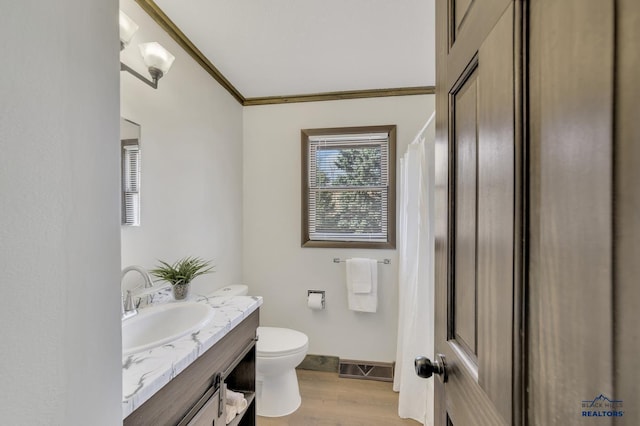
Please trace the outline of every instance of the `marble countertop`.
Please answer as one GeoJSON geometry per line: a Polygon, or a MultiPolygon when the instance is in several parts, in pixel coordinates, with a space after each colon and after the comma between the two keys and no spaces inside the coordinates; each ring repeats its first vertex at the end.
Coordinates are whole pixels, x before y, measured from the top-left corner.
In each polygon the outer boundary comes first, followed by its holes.
{"type": "MultiPolygon", "coordinates": [[[[123,384],[122,418],[125,418],[150,398],[159,390],[227,334],[231,330],[262,305],[262,298],[250,296],[234,296],[208,297],[192,295],[187,300],[208,304],[216,310],[215,314],[211,322],[197,332],[189,334],[179,339],[156,348],[124,356],[122,360],[123,384]]],[[[171,296],[167,293],[158,295],[154,304],[165,303],[182,303],[170,300],[171,296]]]]}

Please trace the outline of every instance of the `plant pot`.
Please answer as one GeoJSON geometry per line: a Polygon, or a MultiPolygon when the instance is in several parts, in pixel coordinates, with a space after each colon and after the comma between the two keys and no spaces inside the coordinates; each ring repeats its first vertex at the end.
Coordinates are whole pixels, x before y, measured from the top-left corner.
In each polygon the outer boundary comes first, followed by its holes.
{"type": "Polygon", "coordinates": [[[186,283],[182,284],[175,284],[171,287],[173,287],[173,291],[174,299],[177,300],[181,300],[185,299],[188,295],[190,287],[190,283],[186,283]]]}

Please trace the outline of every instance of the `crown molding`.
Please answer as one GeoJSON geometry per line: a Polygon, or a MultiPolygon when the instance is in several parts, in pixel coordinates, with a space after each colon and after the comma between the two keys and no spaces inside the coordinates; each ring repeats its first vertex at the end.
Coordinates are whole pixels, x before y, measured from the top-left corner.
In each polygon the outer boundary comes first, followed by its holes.
{"type": "Polygon", "coordinates": [[[312,94],[306,94],[286,96],[260,97],[250,98],[246,98],[244,104],[246,106],[281,104],[307,102],[311,102],[354,99],[380,97],[402,96],[432,94],[435,94],[435,86],[422,86],[420,87],[394,88],[384,89],[374,89],[349,91],[327,92],[312,94]]]}
{"type": "Polygon", "coordinates": [[[435,94],[435,86],[429,86],[362,90],[329,92],[310,94],[302,94],[286,96],[276,96],[245,98],[233,85],[205,56],[161,9],[153,0],[135,0],[138,5],[186,51],[191,57],[243,106],[250,106],[324,101],[381,97],[435,94]]]}

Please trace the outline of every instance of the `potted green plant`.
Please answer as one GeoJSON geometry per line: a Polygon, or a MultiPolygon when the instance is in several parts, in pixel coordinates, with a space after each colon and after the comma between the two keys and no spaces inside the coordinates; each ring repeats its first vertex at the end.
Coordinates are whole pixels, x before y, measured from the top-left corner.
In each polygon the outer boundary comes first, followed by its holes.
{"type": "Polygon", "coordinates": [[[191,281],[195,278],[201,275],[213,272],[214,266],[211,266],[211,262],[197,257],[188,256],[181,259],[172,264],[159,260],[160,266],[150,271],[152,275],[170,283],[172,285],[174,297],[177,300],[185,299],[189,291],[191,281]]]}

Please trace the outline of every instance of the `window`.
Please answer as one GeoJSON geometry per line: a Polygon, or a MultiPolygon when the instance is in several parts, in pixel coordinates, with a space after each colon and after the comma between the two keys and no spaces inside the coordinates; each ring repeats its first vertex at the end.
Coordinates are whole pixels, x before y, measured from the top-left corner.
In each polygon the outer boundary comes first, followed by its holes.
{"type": "Polygon", "coordinates": [[[351,128],[313,129],[302,130],[302,246],[309,247],[395,248],[395,125],[351,128]]]}
{"type": "Polygon", "coordinates": [[[138,143],[138,139],[125,139],[121,141],[122,155],[122,225],[140,226],[140,148],[138,143]]]}

